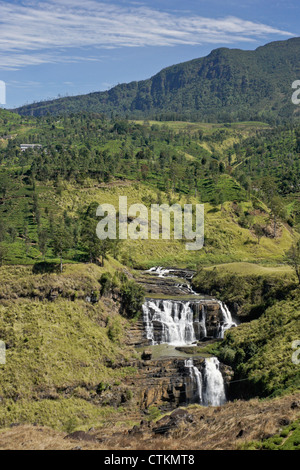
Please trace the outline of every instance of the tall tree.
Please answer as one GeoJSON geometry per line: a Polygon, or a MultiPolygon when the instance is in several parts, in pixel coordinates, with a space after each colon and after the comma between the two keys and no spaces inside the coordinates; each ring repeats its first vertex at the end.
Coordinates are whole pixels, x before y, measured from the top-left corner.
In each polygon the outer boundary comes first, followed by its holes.
{"type": "Polygon", "coordinates": [[[61,225],[56,227],[53,237],[52,244],[54,254],[60,258],[60,272],[62,272],[63,268],[63,255],[71,248],[72,244],[72,242],[71,233],[61,224],[61,225]]]}
{"type": "Polygon", "coordinates": [[[5,245],[0,245],[0,266],[2,266],[7,257],[8,251],[7,247],[3,246],[5,245]]]}
{"type": "Polygon", "coordinates": [[[294,270],[298,280],[300,286],[300,242],[298,241],[298,242],[293,244],[286,254],[286,259],[288,263],[294,270]]]}
{"type": "Polygon", "coordinates": [[[97,237],[96,230],[97,223],[98,221],[90,217],[86,217],[85,222],[83,226],[81,234],[81,238],[84,248],[87,252],[91,263],[99,261],[99,258],[102,266],[104,265],[104,261],[107,257],[108,253],[113,249],[113,245],[114,240],[105,239],[101,240],[97,237]]]}
{"type": "Polygon", "coordinates": [[[257,239],[258,243],[259,244],[262,237],[263,237],[264,233],[263,227],[258,223],[257,223],[255,224],[254,224],[252,228],[253,228],[254,233],[257,239]]]}
{"type": "Polygon", "coordinates": [[[41,252],[44,259],[46,254],[47,246],[49,235],[47,228],[43,228],[38,231],[38,242],[39,248],[41,252]]]}

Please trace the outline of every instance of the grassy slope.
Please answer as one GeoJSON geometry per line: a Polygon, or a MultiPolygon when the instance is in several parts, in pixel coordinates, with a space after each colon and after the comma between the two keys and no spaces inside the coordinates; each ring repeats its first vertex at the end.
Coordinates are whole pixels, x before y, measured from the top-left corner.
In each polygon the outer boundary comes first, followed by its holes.
{"type": "Polygon", "coordinates": [[[268,308],[260,318],[249,323],[245,323],[238,328],[227,333],[225,341],[221,348],[221,359],[234,366],[237,380],[246,378],[246,390],[242,385],[242,392],[246,394],[264,396],[276,395],[299,389],[300,385],[300,366],[292,362],[293,348],[293,342],[298,340],[300,336],[300,297],[298,292],[295,299],[291,299],[280,302],[268,308]]]}
{"type": "MultiPolygon", "coordinates": [[[[261,260],[266,259],[275,261],[280,259],[292,243],[293,237],[290,231],[283,226],[281,236],[275,240],[264,237],[258,245],[256,239],[250,231],[238,225],[237,219],[232,212],[231,203],[225,203],[223,208],[219,208],[215,211],[210,204],[205,204],[205,232],[206,246],[199,252],[190,252],[185,249],[185,244],[181,241],[150,240],[142,241],[129,241],[124,244],[124,249],[135,264],[139,266],[152,266],[158,264],[187,266],[185,265],[194,265],[200,261],[205,264],[213,262],[235,260],[261,260]]],[[[69,186],[62,194],[61,198],[53,199],[61,209],[75,214],[83,203],[87,204],[94,201],[101,203],[108,202],[118,208],[119,196],[128,196],[128,206],[141,201],[149,207],[149,203],[156,202],[156,191],[140,183],[134,183],[129,186],[116,186],[104,188],[91,187],[79,190],[69,186]]],[[[187,203],[187,198],[182,196],[175,199],[182,204],[187,203]]],[[[245,210],[251,208],[251,203],[244,203],[245,210]]],[[[200,202],[193,198],[191,199],[193,203],[200,202]]],[[[263,214],[264,219],[268,219],[267,214],[263,214]]],[[[49,197],[45,194],[45,198],[49,197]]],[[[165,198],[164,202],[168,202],[165,198]]]]}
{"type": "MultiPolygon", "coordinates": [[[[195,266],[200,262],[205,265],[213,263],[236,261],[263,261],[276,263],[281,260],[285,252],[290,246],[295,236],[293,232],[282,225],[277,239],[263,237],[259,245],[252,231],[239,225],[238,218],[234,212],[231,203],[226,203],[221,207],[214,208],[209,204],[205,204],[205,246],[202,250],[195,252],[186,250],[184,241],[153,240],[135,241],[129,240],[123,243],[121,258],[126,263],[142,267],[149,267],[158,264],[162,265],[195,266]]],[[[42,217],[47,207],[54,215],[56,220],[60,218],[65,211],[71,216],[75,216],[92,202],[113,204],[118,209],[119,196],[128,196],[128,206],[139,201],[150,207],[151,203],[157,203],[157,191],[141,183],[127,183],[100,185],[89,181],[85,187],[65,183],[59,195],[53,186],[37,186],[42,217]]],[[[9,253],[8,262],[15,264],[32,263],[43,260],[36,244],[37,237],[35,225],[30,225],[30,236],[33,241],[26,257],[24,240],[17,238],[14,243],[9,243],[9,253]]],[[[253,212],[254,219],[268,223],[269,216],[267,211],[259,213],[254,211],[251,203],[240,203],[244,211],[253,212]]],[[[14,207],[13,216],[17,222],[18,216],[24,209],[25,199],[22,194],[13,201],[14,207]]],[[[197,199],[174,195],[173,201],[182,204],[189,202],[196,203],[197,199]]],[[[52,258],[51,250],[48,250],[47,259],[52,258]]],[[[167,198],[163,196],[163,202],[168,203],[167,198]]]]}
{"type": "Polygon", "coordinates": [[[242,324],[226,333],[225,340],[216,351],[221,360],[235,368],[235,380],[243,380],[234,386],[234,395],[247,397],[255,395],[262,396],[267,396],[285,393],[299,389],[300,383],[300,370],[299,365],[292,363],[293,350],[292,343],[300,338],[300,294],[293,271],[287,266],[279,266],[268,267],[247,263],[231,263],[222,265],[205,268],[193,279],[195,286],[226,301],[232,309],[237,310],[240,316],[252,321],[242,324]]]}
{"type": "MultiPolygon", "coordinates": [[[[0,331],[8,343],[8,365],[0,367],[0,395],[2,399],[0,409],[0,423],[4,425],[13,422],[36,422],[67,430],[80,425],[86,427],[112,416],[117,412],[109,406],[99,407],[90,398],[98,384],[104,381],[112,384],[120,382],[120,372],[106,368],[105,358],[113,361],[132,353],[122,345],[121,329],[127,323],[113,310],[113,306],[102,303],[92,306],[83,302],[84,295],[97,288],[102,270],[94,266],[68,265],[63,275],[31,275],[28,266],[5,267],[0,270],[1,288],[0,331]],[[63,295],[54,303],[37,299],[44,296],[50,287],[63,290],[63,295]],[[111,341],[108,334],[112,327],[119,340],[111,341]],[[69,302],[74,293],[77,301],[69,302]]],[[[288,267],[265,267],[248,263],[260,261],[271,264],[279,263],[296,235],[282,225],[279,237],[275,239],[263,237],[259,245],[251,231],[241,226],[230,202],[216,209],[206,203],[206,241],[204,249],[199,252],[187,252],[182,241],[129,241],[124,243],[120,259],[135,266],[172,265],[195,267],[199,262],[204,265],[235,261],[242,261],[204,270],[206,283],[209,289],[209,271],[218,283],[222,277],[226,285],[215,292],[220,297],[255,307],[265,301],[260,288],[271,285],[271,294],[291,286],[294,281],[288,267]],[[227,279],[232,287],[231,291],[226,284],[227,279]]],[[[220,353],[225,361],[235,363],[240,377],[250,377],[250,385],[261,394],[279,393],[299,387],[299,369],[291,363],[291,342],[299,337],[299,299],[297,295],[275,306],[271,305],[262,318],[229,333],[220,353]],[[240,363],[241,351],[247,351],[247,355],[240,363]]],[[[59,217],[65,210],[73,216],[90,202],[109,202],[117,205],[119,195],[127,195],[129,205],[136,202],[156,202],[157,191],[140,183],[95,186],[93,181],[84,188],[69,184],[63,187],[60,195],[51,185],[37,186],[42,212],[48,207],[59,217]]],[[[15,264],[40,262],[41,255],[34,242],[36,236],[35,227],[30,226],[32,243],[26,258],[24,243],[21,239],[10,245],[10,262],[15,264]]],[[[242,204],[244,211],[253,211],[254,217],[267,223],[268,213],[254,211],[250,202],[242,204]]],[[[24,210],[25,189],[16,200],[12,201],[15,207],[14,218],[24,210]]],[[[217,184],[228,186],[224,176],[217,184]]],[[[113,270],[120,267],[116,262],[113,266],[104,268],[113,270]]],[[[46,257],[52,257],[50,249],[46,257]]],[[[218,152],[223,149],[215,145],[218,152]]],[[[214,151],[209,145],[207,151],[214,151]]],[[[183,196],[181,202],[187,202],[183,196]]]]}
{"type": "MultiPolygon", "coordinates": [[[[253,399],[249,401],[238,400],[220,407],[210,407],[206,408],[195,405],[188,407],[188,421],[182,421],[179,425],[174,427],[169,436],[154,434],[152,429],[163,423],[152,422],[149,427],[142,428],[142,433],[127,433],[133,427],[127,422],[122,425],[100,428],[96,428],[87,434],[87,438],[101,439],[90,443],[86,440],[77,441],[73,436],[67,437],[66,433],[54,431],[48,428],[26,425],[0,430],[0,449],[50,449],[73,449],[79,446],[84,450],[90,449],[109,450],[195,450],[226,450],[270,448],[270,441],[277,442],[279,434],[286,435],[281,441],[285,448],[299,449],[299,423],[297,419],[299,415],[299,407],[293,407],[293,403],[299,403],[299,393],[293,395],[272,400],[261,400],[253,399]],[[291,422],[288,427],[282,423],[291,422]],[[274,437],[268,439],[269,435],[274,437]]],[[[272,444],[276,449],[281,446],[272,444]]],[[[167,415],[163,419],[168,421],[167,415]]]]}
{"type": "Polygon", "coordinates": [[[298,419],[282,429],[275,435],[269,438],[262,441],[254,441],[244,444],[242,448],[246,450],[300,450],[300,420],[298,419]]]}
{"type": "Polygon", "coordinates": [[[112,369],[107,367],[106,361],[114,362],[132,357],[133,352],[124,342],[125,329],[128,324],[127,320],[119,315],[117,305],[111,300],[100,301],[95,304],[88,303],[83,299],[93,291],[99,291],[99,278],[104,271],[114,271],[122,267],[115,262],[107,263],[104,269],[91,265],[66,266],[63,274],[30,274],[30,267],[4,267],[0,269],[1,288],[0,323],[1,339],[7,344],[6,365],[0,365],[0,422],[1,426],[16,422],[35,422],[61,429],[68,429],[79,424],[89,426],[117,412],[110,405],[99,406],[100,396],[97,392],[97,387],[102,383],[113,385],[119,383],[124,375],[132,372],[132,368],[112,369]],[[45,299],[51,288],[61,293],[53,303],[45,299]]]}

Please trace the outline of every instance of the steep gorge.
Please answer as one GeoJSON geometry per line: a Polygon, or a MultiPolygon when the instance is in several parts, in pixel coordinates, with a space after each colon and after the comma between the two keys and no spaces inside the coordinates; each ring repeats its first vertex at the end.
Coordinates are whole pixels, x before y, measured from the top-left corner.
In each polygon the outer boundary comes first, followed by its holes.
{"type": "MultiPolygon", "coordinates": [[[[203,356],[196,349],[197,345],[211,343],[222,339],[226,330],[237,325],[233,321],[227,307],[217,300],[207,298],[203,299],[191,289],[188,278],[191,274],[181,270],[180,275],[185,277],[183,284],[176,283],[177,278],[172,271],[172,281],[182,294],[188,292],[191,298],[183,300],[177,295],[170,299],[147,297],[143,305],[143,323],[139,321],[139,328],[143,329],[142,333],[143,341],[139,340],[139,344],[149,345],[148,349],[143,352],[144,362],[138,364],[139,377],[142,390],[141,407],[158,406],[165,410],[183,404],[197,403],[206,406],[218,406],[225,403],[232,374],[231,369],[219,363],[217,357],[203,356]],[[158,356],[153,359],[153,355],[158,356]]],[[[166,287],[169,294],[171,284],[169,276],[170,270],[149,269],[148,275],[149,283],[143,278],[144,285],[151,286],[151,291],[155,283],[154,274],[159,281],[167,279],[166,284],[158,282],[161,292],[166,287]]],[[[164,293],[160,292],[161,298],[164,293]]]]}

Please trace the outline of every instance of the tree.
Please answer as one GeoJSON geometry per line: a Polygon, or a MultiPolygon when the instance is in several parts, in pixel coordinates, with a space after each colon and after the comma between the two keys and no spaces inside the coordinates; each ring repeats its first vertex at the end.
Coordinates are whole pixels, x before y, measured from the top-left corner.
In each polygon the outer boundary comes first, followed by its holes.
{"type": "Polygon", "coordinates": [[[107,259],[109,253],[112,249],[114,240],[104,239],[106,240],[99,240],[99,250],[101,258],[101,266],[104,266],[104,260],[107,259]]]}
{"type": "Polygon", "coordinates": [[[264,235],[264,231],[262,226],[259,224],[257,223],[253,225],[253,230],[256,237],[258,241],[258,245],[259,244],[261,239],[264,235]]]}
{"type": "Polygon", "coordinates": [[[141,169],[142,179],[145,181],[147,178],[147,176],[149,172],[149,168],[146,164],[142,164],[141,169]]]}
{"type": "Polygon", "coordinates": [[[274,230],[274,239],[277,234],[277,230],[278,218],[285,217],[285,210],[284,205],[281,199],[277,193],[277,187],[276,180],[272,177],[265,177],[262,184],[262,189],[264,193],[269,207],[271,211],[271,217],[273,218],[274,230]]]}
{"type": "Polygon", "coordinates": [[[34,217],[37,224],[38,226],[40,223],[40,212],[38,200],[38,197],[36,193],[34,193],[33,196],[33,204],[32,209],[33,217],[34,217]]]}
{"type": "Polygon", "coordinates": [[[25,223],[24,222],[23,233],[25,243],[25,247],[26,255],[28,255],[30,245],[30,241],[29,234],[28,225],[25,223]]]}
{"type": "Polygon", "coordinates": [[[4,245],[0,245],[0,265],[1,267],[6,259],[8,253],[8,249],[4,245]]]}
{"type": "Polygon", "coordinates": [[[8,233],[10,237],[12,243],[14,243],[16,239],[18,232],[16,228],[17,227],[11,226],[9,227],[8,228],[8,233]]]}
{"type": "Polygon", "coordinates": [[[49,238],[48,230],[45,228],[38,230],[38,242],[39,248],[41,252],[44,259],[45,259],[45,256],[47,248],[48,236],[49,238]]]}
{"type": "Polygon", "coordinates": [[[300,241],[296,242],[298,243],[293,244],[291,248],[286,252],[286,260],[289,265],[293,268],[297,277],[300,286],[300,241]]]}
{"type": "Polygon", "coordinates": [[[3,221],[5,220],[0,220],[0,242],[5,240],[6,235],[7,231],[7,227],[5,222],[3,221]]]}
{"type": "Polygon", "coordinates": [[[132,318],[139,314],[141,310],[144,301],[145,291],[143,287],[134,281],[128,280],[123,285],[121,289],[122,303],[122,310],[126,313],[129,318],[132,318]]]}
{"type": "Polygon", "coordinates": [[[63,255],[71,246],[71,234],[67,231],[63,225],[56,227],[53,237],[52,244],[54,254],[60,258],[60,271],[61,273],[63,269],[63,265],[62,261],[63,255]]]}
{"type": "Polygon", "coordinates": [[[277,233],[278,218],[282,218],[285,217],[285,208],[279,196],[273,196],[269,201],[269,206],[271,210],[271,215],[273,219],[274,229],[274,238],[276,237],[277,233]]]}
{"type": "MultiPolygon", "coordinates": [[[[96,230],[97,223],[98,221],[90,217],[85,217],[84,223],[81,234],[81,240],[84,248],[88,254],[91,263],[98,262],[99,258],[101,259],[100,263],[102,267],[104,265],[104,261],[107,257],[108,253],[113,249],[115,240],[105,239],[101,240],[97,237],[96,230]]],[[[115,248],[117,249],[117,245],[115,248]]]]}
{"type": "Polygon", "coordinates": [[[8,176],[7,173],[2,173],[0,176],[0,195],[4,200],[10,187],[10,181],[8,176]]]}

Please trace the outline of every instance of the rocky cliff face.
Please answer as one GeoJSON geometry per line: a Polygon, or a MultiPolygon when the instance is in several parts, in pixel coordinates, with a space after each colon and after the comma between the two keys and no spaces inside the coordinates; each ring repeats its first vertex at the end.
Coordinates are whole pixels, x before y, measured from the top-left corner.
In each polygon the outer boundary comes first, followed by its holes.
{"type": "MultiPolygon", "coordinates": [[[[196,393],[195,384],[191,377],[189,369],[186,365],[186,358],[166,357],[155,360],[141,360],[131,364],[138,369],[138,374],[128,384],[129,387],[134,386],[136,391],[134,393],[136,402],[141,409],[147,409],[152,406],[156,406],[163,410],[168,410],[173,409],[181,405],[185,405],[196,402],[195,397],[196,393]]],[[[230,367],[220,364],[220,368],[224,381],[226,393],[229,389],[229,385],[233,374],[230,367]]],[[[197,356],[193,361],[194,366],[201,371],[203,371],[205,359],[197,356]]]]}

